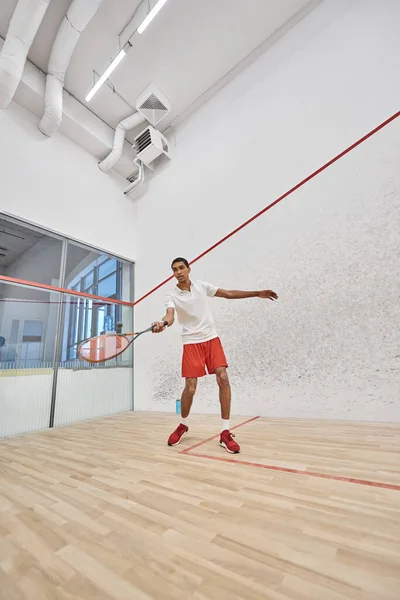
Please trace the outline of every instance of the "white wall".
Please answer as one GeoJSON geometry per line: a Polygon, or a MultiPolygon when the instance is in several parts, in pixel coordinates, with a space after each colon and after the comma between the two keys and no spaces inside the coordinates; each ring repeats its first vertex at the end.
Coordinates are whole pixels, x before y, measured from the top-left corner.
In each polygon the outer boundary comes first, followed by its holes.
{"type": "Polygon", "coordinates": [[[21,433],[48,428],[49,422],[53,374],[51,369],[25,369],[20,371],[14,371],[0,370],[0,438],[21,433]]]}
{"type": "MultiPolygon", "coordinates": [[[[54,425],[58,426],[130,410],[132,406],[132,368],[86,369],[76,370],[59,368],[58,375],[54,425]]],[[[35,430],[47,428],[49,423],[53,377],[53,369],[0,370],[0,438],[35,430]]]]}
{"type": "Polygon", "coordinates": [[[0,111],[0,210],[73,238],[132,260],[135,258],[135,204],[121,192],[127,183],[122,177],[102,173],[98,168],[96,159],[60,133],[49,139],[44,137],[37,128],[37,118],[14,102],[7,111],[0,111]]]}
{"type": "MultiPolygon", "coordinates": [[[[216,299],[211,302],[229,360],[233,394],[233,414],[296,417],[400,421],[399,270],[400,118],[193,266],[193,277],[206,279],[221,287],[247,289],[273,288],[281,297],[277,304],[253,300],[232,302],[216,299]]],[[[190,260],[399,109],[400,87],[400,3],[396,0],[326,0],[314,12],[199,111],[176,134],[176,153],[169,167],[150,183],[147,195],[138,202],[138,250],[136,266],[136,298],[140,297],[170,274],[169,263],[175,255],[185,255],[190,260]]],[[[181,391],[179,326],[162,335],[139,338],[135,350],[135,408],[172,411],[181,391]]],[[[136,328],[164,315],[164,295],[170,283],[136,307],[136,328]]],[[[217,391],[212,377],[201,383],[194,411],[219,411],[217,391]]]]}
{"type": "Polygon", "coordinates": [[[132,409],[132,368],[127,367],[123,368],[100,369],[92,368],[77,370],[60,368],[58,372],[56,404],[54,425],[57,426],[130,410],[132,409]]]}

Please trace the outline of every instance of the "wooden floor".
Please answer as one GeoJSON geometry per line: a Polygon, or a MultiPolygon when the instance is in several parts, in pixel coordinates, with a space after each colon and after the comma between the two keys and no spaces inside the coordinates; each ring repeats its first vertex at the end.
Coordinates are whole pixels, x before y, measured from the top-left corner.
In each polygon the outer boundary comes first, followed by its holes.
{"type": "MultiPolygon", "coordinates": [[[[384,425],[254,419],[234,430],[243,452],[239,455],[228,455],[214,439],[201,443],[220,429],[217,416],[191,416],[189,433],[179,447],[169,448],[165,441],[177,422],[175,415],[131,413],[0,441],[0,600],[229,600],[400,600],[400,425],[384,425]]],[[[232,420],[235,425],[247,420],[243,418],[232,420]]]]}

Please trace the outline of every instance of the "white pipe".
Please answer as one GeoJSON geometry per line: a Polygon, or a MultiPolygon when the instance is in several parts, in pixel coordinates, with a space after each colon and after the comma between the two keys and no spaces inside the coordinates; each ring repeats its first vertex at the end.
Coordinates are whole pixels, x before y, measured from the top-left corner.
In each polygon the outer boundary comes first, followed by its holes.
{"type": "Polygon", "coordinates": [[[7,109],[13,98],[21,79],[29,50],[51,0],[19,0],[11,19],[6,38],[0,54],[0,109],[7,109]]]}
{"type": "Polygon", "coordinates": [[[61,124],[63,112],[63,92],[65,75],[77,43],[82,33],[96,13],[104,0],[73,0],[58,30],[52,49],[48,65],[48,72],[46,80],[45,103],[45,109],[42,118],[38,127],[43,134],[50,136],[56,132],[61,124]]]}
{"type": "Polygon", "coordinates": [[[139,177],[123,190],[123,193],[127,195],[133,189],[137,186],[142,184],[144,181],[144,168],[142,162],[135,158],[134,163],[138,166],[139,170],[139,177]]]}
{"type": "Polygon", "coordinates": [[[104,172],[109,171],[118,161],[122,155],[125,136],[127,131],[134,128],[145,121],[145,118],[140,113],[136,112],[131,115],[119,123],[115,131],[113,146],[112,150],[106,158],[98,164],[99,168],[104,172]]]}

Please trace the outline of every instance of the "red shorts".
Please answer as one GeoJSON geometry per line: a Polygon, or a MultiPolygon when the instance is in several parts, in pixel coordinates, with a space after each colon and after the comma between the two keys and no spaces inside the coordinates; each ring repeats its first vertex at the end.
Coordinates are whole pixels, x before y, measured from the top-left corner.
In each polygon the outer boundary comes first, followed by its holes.
{"type": "Polygon", "coordinates": [[[196,378],[206,376],[206,366],[209,375],[214,374],[217,367],[228,367],[226,357],[220,340],[218,337],[203,343],[187,344],[184,345],[182,361],[182,377],[187,378],[196,378]]]}

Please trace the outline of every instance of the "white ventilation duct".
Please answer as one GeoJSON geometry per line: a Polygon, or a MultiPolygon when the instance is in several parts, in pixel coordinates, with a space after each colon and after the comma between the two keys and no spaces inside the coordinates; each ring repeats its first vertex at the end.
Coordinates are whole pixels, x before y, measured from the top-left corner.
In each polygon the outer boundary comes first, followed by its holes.
{"type": "MultiPolygon", "coordinates": [[[[76,100],[64,88],[63,93],[63,119],[59,131],[95,157],[98,161],[108,154],[113,143],[115,131],[96,116],[83,104],[76,100]]],[[[13,101],[40,119],[43,112],[43,96],[46,80],[46,75],[31,63],[28,57],[22,77],[14,96],[13,101]]],[[[114,167],[114,171],[125,179],[132,175],[132,145],[125,141],[123,153],[120,160],[114,167]]],[[[0,52],[5,41],[0,35],[0,52]]],[[[2,134],[0,121],[0,138],[2,134]]],[[[1,204],[1,192],[0,194],[0,206],[1,204]]]]}
{"type": "Polygon", "coordinates": [[[61,124],[63,111],[63,91],[65,74],[70,62],[73,53],[81,34],[93,17],[104,0],[73,0],[60,26],[54,42],[48,65],[48,72],[46,80],[45,103],[45,110],[38,127],[43,134],[50,136],[56,132],[61,124]]]}
{"type": "Polygon", "coordinates": [[[7,109],[13,98],[21,79],[29,50],[49,4],[51,0],[19,0],[12,17],[8,30],[6,39],[3,45],[0,57],[0,108],[7,109]]]}
{"type": "Polygon", "coordinates": [[[123,191],[125,195],[129,194],[134,188],[144,183],[144,167],[140,160],[136,159],[133,162],[137,168],[137,172],[132,175],[129,179],[130,183],[123,191]]]}
{"type": "Polygon", "coordinates": [[[115,132],[114,141],[112,150],[106,158],[98,164],[99,168],[104,172],[109,171],[118,161],[122,155],[125,136],[127,131],[134,128],[145,121],[145,117],[139,113],[137,111],[119,123],[115,132]]]}

